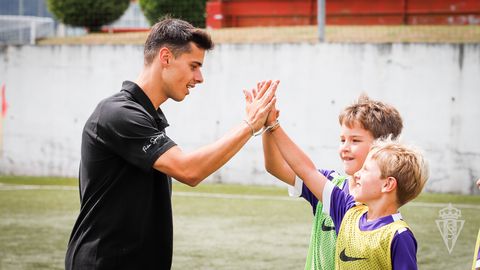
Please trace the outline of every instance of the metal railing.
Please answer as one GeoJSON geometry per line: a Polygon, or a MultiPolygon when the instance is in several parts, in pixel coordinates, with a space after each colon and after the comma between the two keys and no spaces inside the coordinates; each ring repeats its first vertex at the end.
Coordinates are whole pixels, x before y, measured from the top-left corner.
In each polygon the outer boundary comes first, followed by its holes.
{"type": "Polygon", "coordinates": [[[54,19],[46,17],[24,16],[4,15],[0,15],[0,44],[35,44],[37,39],[48,37],[54,35],[54,19]]]}

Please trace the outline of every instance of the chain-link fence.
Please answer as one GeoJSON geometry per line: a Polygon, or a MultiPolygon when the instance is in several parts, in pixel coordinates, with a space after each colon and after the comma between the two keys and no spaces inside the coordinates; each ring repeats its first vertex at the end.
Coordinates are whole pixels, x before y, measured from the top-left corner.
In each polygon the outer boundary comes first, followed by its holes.
{"type": "MultiPolygon", "coordinates": [[[[412,4],[407,9],[394,0],[383,6],[378,6],[367,0],[357,0],[334,1],[324,0],[326,8],[326,26],[323,30],[325,42],[446,42],[451,43],[480,42],[480,2],[476,0],[444,0],[440,1],[428,0],[431,5],[420,13],[416,11],[419,5],[427,5],[421,1],[409,0],[412,4]],[[385,13],[385,9],[396,11],[392,13],[385,13]]],[[[205,2],[204,24],[217,42],[247,43],[252,42],[319,42],[319,29],[316,24],[317,3],[321,0],[261,0],[232,0],[226,1],[204,0],[196,0],[205,2]]],[[[72,35],[78,41],[79,36],[89,36],[88,41],[93,39],[84,27],[71,27],[55,21],[47,8],[46,0],[0,0],[0,43],[16,44],[21,43],[32,43],[41,38],[51,36],[67,37],[72,35]]],[[[96,40],[103,38],[107,41],[91,41],[95,43],[105,42],[114,43],[118,38],[120,43],[143,43],[150,24],[146,18],[147,11],[141,9],[138,0],[132,0],[129,7],[118,20],[109,25],[104,25],[101,30],[108,33],[131,32],[124,35],[110,35],[103,37],[95,36],[96,40]]],[[[184,10],[200,10],[191,4],[190,0],[172,0],[172,4],[164,7],[162,11],[173,16],[185,19],[196,25],[203,24],[184,14],[184,10]]]]}
{"type": "Polygon", "coordinates": [[[206,7],[206,25],[219,40],[230,42],[318,42],[320,33],[324,33],[324,42],[365,42],[370,43],[405,42],[480,42],[480,0],[421,0],[383,1],[379,6],[378,1],[360,0],[298,0],[294,1],[282,0],[238,0],[222,1],[208,0],[206,7]],[[317,14],[322,14],[319,10],[324,10],[325,28],[317,27],[317,14]]]}
{"type": "MultiPolygon", "coordinates": [[[[66,26],[54,20],[53,16],[49,11],[47,7],[46,0],[0,0],[0,44],[33,44],[39,39],[54,36],[78,36],[86,34],[86,28],[66,26]]],[[[150,26],[143,13],[139,5],[138,1],[132,1],[129,7],[122,16],[122,17],[110,25],[104,26],[103,30],[111,32],[146,31],[150,26]]]]}
{"type": "Polygon", "coordinates": [[[129,7],[122,16],[121,18],[109,25],[103,28],[111,32],[121,32],[136,31],[140,30],[140,31],[148,29],[150,26],[142,11],[138,2],[131,2],[129,7]]]}

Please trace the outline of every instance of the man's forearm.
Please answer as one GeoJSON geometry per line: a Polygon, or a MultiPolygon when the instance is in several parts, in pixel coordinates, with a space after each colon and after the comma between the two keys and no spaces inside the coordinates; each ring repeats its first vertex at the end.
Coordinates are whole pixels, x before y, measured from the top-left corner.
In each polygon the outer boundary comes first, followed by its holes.
{"type": "Polygon", "coordinates": [[[195,186],[221,167],[241,149],[251,136],[251,129],[247,124],[243,123],[238,125],[218,140],[189,153],[185,153],[178,147],[173,147],[158,158],[154,165],[154,168],[167,174],[179,181],[190,186],[195,186]]]}
{"type": "Polygon", "coordinates": [[[200,182],[221,167],[233,157],[246,143],[252,136],[250,127],[245,123],[243,123],[238,125],[231,130],[220,139],[208,145],[202,147],[188,154],[190,160],[188,163],[193,165],[191,169],[192,170],[191,174],[195,175],[199,182],[200,182]]]}

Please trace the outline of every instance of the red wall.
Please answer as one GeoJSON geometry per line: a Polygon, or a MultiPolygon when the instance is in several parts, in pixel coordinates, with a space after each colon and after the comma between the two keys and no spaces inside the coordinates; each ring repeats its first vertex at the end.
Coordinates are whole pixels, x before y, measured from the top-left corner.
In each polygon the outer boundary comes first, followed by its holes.
{"type": "MultiPolygon", "coordinates": [[[[403,24],[426,25],[450,24],[461,25],[480,25],[480,0],[347,0],[326,0],[326,16],[327,24],[334,25],[396,25],[403,24]]],[[[209,0],[207,4],[207,27],[215,28],[230,27],[263,26],[301,25],[313,25],[317,23],[317,0],[209,0]]]]}

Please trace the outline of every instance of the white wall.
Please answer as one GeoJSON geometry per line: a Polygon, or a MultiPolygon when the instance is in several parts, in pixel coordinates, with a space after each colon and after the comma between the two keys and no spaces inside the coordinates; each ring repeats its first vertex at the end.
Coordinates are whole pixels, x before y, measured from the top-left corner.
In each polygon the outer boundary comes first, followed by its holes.
{"type": "MultiPolygon", "coordinates": [[[[363,90],[373,98],[383,100],[397,107],[404,118],[403,139],[424,148],[431,167],[431,177],[426,187],[427,191],[466,193],[479,193],[474,187],[474,180],[480,176],[480,45],[374,44],[221,44],[207,54],[203,68],[205,83],[195,88],[185,101],[178,103],[169,100],[163,107],[171,126],[166,131],[184,150],[192,150],[218,138],[236,124],[240,124],[244,116],[243,88],[253,87],[256,81],[264,79],[281,79],[281,85],[278,92],[278,106],[281,111],[280,121],[293,138],[309,153],[319,167],[341,169],[337,151],[339,127],[337,117],[342,108],[351,103],[363,90]]],[[[142,46],[11,46],[0,49],[0,84],[5,83],[9,108],[3,124],[3,151],[0,155],[0,174],[77,176],[81,131],[88,116],[101,99],[119,91],[123,80],[135,80],[142,66],[142,46]]],[[[252,184],[278,184],[264,169],[260,137],[250,140],[242,151],[208,180],[252,184]]]]}

